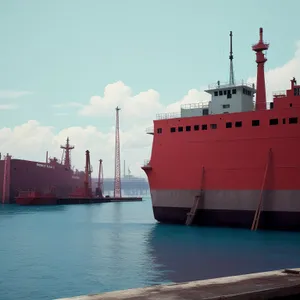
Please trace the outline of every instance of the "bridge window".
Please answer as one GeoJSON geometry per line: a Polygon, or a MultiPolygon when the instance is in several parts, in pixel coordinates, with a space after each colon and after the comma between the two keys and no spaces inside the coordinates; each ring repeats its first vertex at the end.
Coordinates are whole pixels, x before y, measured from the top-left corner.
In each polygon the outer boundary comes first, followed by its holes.
{"type": "Polygon", "coordinates": [[[225,91],[224,89],[224,95],[228,94],[227,93],[226,89],[225,91]]]}
{"type": "Polygon", "coordinates": [[[202,130],[207,130],[207,125],[205,124],[202,125],[202,130]]]}
{"type": "Polygon", "coordinates": [[[217,124],[210,124],[210,128],[213,129],[217,129],[217,124]]]}
{"type": "Polygon", "coordinates": [[[183,127],[178,127],[178,132],[183,132],[183,127]]]}
{"type": "Polygon", "coordinates": [[[223,95],[223,91],[219,91],[219,95],[222,96],[223,95]]]}
{"type": "Polygon", "coordinates": [[[240,121],[236,121],[235,123],[235,127],[242,127],[242,122],[240,121]]]}
{"type": "Polygon", "coordinates": [[[228,91],[227,95],[227,99],[233,98],[232,97],[231,92],[230,94],[228,91]]]}
{"type": "Polygon", "coordinates": [[[218,96],[218,92],[216,90],[214,93],[214,96],[218,96]]]}
{"type": "Polygon", "coordinates": [[[269,124],[270,125],[278,125],[278,119],[270,119],[269,124]]]}
{"type": "Polygon", "coordinates": [[[158,134],[161,134],[162,132],[162,128],[158,128],[157,131],[158,134]]]}
{"type": "Polygon", "coordinates": [[[232,128],[232,122],[226,122],[226,128],[232,128]]]}
{"type": "Polygon", "coordinates": [[[191,131],[191,126],[186,126],[186,131],[191,131]]]}
{"type": "Polygon", "coordinates": [[[176,132],[176,128],[175,127],[171,127],[170,130],[171,134],[172,133],[176,132]]]}
{"type": "Polygon", "coordinates": [[[294,96],[300,96],[300,87],[296,87],[295,89],[294,87],[294,96]]]}
{"type": "Polygon", "coordinates": [[[297,124],[298,122],[298,118],[296,117],[292,117],[294,118],[289,118],[289,124],[297,124]]]}
{"type": "Polygon", "coordinates": [[[236,89],[233,89],[232,92],[232,94],[236,94],[236,89]]]}
{"type": "Polygon", "coordinates": [[[252,126],[259,126],[260,124],[260,120],[252,120],[252,126]]]}
{"type": "Polygon", "coordinates": [[[252,94],[252,92],[250,90],[243,88],[243,94],[251,96],[252,94]]]}
{"type": "Polygon", "coordinates": [[[274,102],[270,102],[270,109],[273,109],[274,107],[274,102]]]}
{"type": "Polygon", "coordinates": [[[208,115],[209,114],[209,110],[207,108],[203,109],[203,113],[202,111],[203,115],[208,115]]]}
{"type": "Polygon", "coordinates": [[[223,107],[223,109],[230,108],[230,104],[224,104],[223,107]]]}
{"type": "Polygon", "coordinates": [[[195,131],[199,131],[199,127],[201,126],[198,125],[194,125],[194,129],[195,131]]]}

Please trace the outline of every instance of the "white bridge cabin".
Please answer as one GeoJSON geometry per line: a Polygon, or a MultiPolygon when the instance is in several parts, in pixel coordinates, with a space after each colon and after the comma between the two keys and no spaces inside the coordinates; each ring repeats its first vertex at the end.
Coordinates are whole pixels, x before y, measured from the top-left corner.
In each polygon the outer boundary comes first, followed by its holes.
{"type": "Polygon", "coordinates": [[[217,84],[209,86],[209,88],[204,91],[208,93],[212,96],[211,100],[206,105],[202,103],[186,104],[181,106],[181,117],[203,116],[204,115],[219,114],[250,111],[254,110],[254,103],[253,98],[256,91],[254,85],[245,84],[243,83],[234,85],[228,84],[223,84],[221,85],[219,81],[217,84]]]}
{"type": "Polygon", "coordinates": [[[230,113],[253,111],[255,109],[254,102],[254,97],[256,90],[253,84],[249,84],[241,82],[240,84],[221,84],[219,82],[216,84],[208,86],[210,87],[204,91],[211,95],[211,101],[204,103],[201,102],[197,103],[185,104],[181,105],[180,113],[165,113],[157,114],[156,120],[162,119],[179,118],[190,117],[219,114],[230,113]]]}

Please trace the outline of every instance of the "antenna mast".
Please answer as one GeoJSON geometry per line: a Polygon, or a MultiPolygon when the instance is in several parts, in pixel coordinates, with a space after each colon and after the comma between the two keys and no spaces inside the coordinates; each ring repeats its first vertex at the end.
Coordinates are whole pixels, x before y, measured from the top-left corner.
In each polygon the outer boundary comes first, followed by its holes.
{"type": "Polygon", "coordinates": [[[234,77],[233,60],[232,42],[232,31],[230,31],[230,53],[229,57],[230,61],[230,72],[229,83],[230,85],[234,85],[235,83],[234,77]]]}
{"type": "Polygon", "coordinates": [[[119,128],[119,112],[120,108],[118,107],[116,107],[116,123],[115,142],[115,169],[114,188],[114,197],[117,198],[121,198],[121,177],[120,158],[120,147],[119,128]]]}
{"type": "MultiPolygon", "coordinates": [[[[63,154],[64,158],[64,161],[63,161],[62,162],[65,167],[70,170],[71,168],[71,150],[75,149],[74,148],[74,146],[71,146],[69,143],[69,137],[67,137],[66,144],[67,145],[63,145],[62,144],[60,148],[64,150],[63,154]]],[[[63,160],[63,157],[62,159],[63,160]]]]}

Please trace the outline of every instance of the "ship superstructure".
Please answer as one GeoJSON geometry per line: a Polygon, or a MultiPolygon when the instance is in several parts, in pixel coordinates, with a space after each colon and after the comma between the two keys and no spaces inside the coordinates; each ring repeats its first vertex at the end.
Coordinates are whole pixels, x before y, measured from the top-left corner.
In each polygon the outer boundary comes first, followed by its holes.
{"type": "Polygon", "coordinates": [[[150,160],[142,167],[147,175],[151,192],[154,215],[157,221],[190,224],[245,227],[255,229],[259,226],[263,228],[282,229],[300,229],[300,128],[299,124],[300,110],[300,88],[294,77],[291,81],[290,89],[284,92],[274,93],[273,101],[267,107],[264,72],[264,65],[267,60],[263,51],[270,47],[263,39],[263,28],[259,29],[259,42],[251,47],[256,52],[257,74],[256,86],[245,82],[235,83],[233,68],[232,33],[230,33],[230,71],[229,82],[225,84],[218,82],[205,91],[211,95],[211,102],[181,105],[180,114],[169,113],[159,114],[154,122],[152,151],[150,160]]]}

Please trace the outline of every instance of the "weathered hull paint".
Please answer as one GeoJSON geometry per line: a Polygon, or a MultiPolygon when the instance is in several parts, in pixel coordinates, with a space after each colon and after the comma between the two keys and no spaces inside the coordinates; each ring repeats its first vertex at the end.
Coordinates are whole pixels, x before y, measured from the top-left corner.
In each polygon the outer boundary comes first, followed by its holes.
{"type": "MultiPolygon", "coordinates": [[[[200,226],[222,227],[241,228],[251,228],[255,212],[256,211],[238,210],[212,210],[210,209],[206,210],[198,209],[192,224],[200,226]]],[[[273,230],[300,231],[300,212],[291,212],[269,211],[262,211],[260,217],[258,228],[260,229],[273,230]]],[[[155,219],[159,222],[173,224],[185,224],[187,213],[189,212],[189,208],[169,207],[155,207],[154,205],[153,210],[155,219]]]]}
{"type": "MultiPolygon", "coordinates": [[[[259,201],[260,191],[239,191],[232,190],[228,191],[205,191],[203,199],[199,204],[193,223],[194,225],[205,226],[247,228],[251,228],[254,217],[259,201]]],[[[258,228],[263,229],[300,231],[300,190],[296,190],[286,191],[265,191],[264,196],[262,209],[258,228]]],[[[167,190],[153,190],[151,193],[154,217],[158,222],[165,223],[184,224],[187,218],[187,214],[190,210],[194,202],[194,197],[197,195],[198,191],[167,190]]]]}

